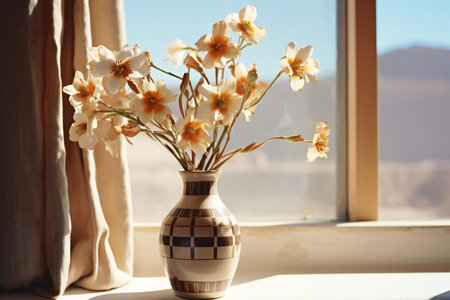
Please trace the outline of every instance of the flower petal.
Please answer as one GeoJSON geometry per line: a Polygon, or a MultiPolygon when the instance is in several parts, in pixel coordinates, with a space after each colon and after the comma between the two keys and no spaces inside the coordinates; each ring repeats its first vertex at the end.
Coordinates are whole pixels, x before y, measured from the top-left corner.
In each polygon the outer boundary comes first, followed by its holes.
{"type": "Polygon", "coordinates": [[[210,85],[206,83],[203,83],[203,84],[199,86],[199,91],[201,95],[202,95],[209,100],[213,100],[214,96],[215,96],[219,93],[218,92],[217,88],[210,85]]]}
{"type": "Polygon", "coordinates": [[[212,35],[214,38],[226,36],[228,31],[228,28],[226,23],[222,20],[214,24],[213,25],[212,35]]]}
{"type": "Polygon", "coordinates": [[[211,105],[211,101],[208,101],[201,103],[198,108],[197,116],[197,120],[203,121],[207,121],[211,123],[213,123],[216,119],[216,111],[212,109],[211,105]]]}
{"type": "Polygon", "coordinates": [[[130,58],[128,61],[130,68],[134,71],[135,71],[141,67],[142,67],[145,62],[147,61],[147,57],[145,53],[143,52],[141,52],[141,53],[135,56],[130,58]]]}
{"type": "Polygon", "coordinates": [[[74,87],[73,85],[68,85],[63,87],[63,92],[71,96],[77,94],[78,92],[74,87]]]}
{"type": "Polygon", "coordinates": [[[301,91],[303,89],[305,80],[300,78],[299,76],[292,76],[290,79],[290,85],[293,91],[301,91]]]}
{"type": "Polygon", "coordinates": [[[301,60],[302,62],[306,62],[311,55],[312,55],[313,51],[313,47],[310,45],[309,45],[305,47],[300,49],[296,55],[295,58],[297,60],[301,60]]]}
{"type": "Polygon", "coordinates": [[[207,51],[209,50],[209,46],[212,42],[212,36],[208,34],[205,34],[195,43],[196,47],[201,51],[207,51]]]}
{"type": "Polygon", "coordinates": [[[181,138],[177,141],[177,145],[181,150],[185,150],[188,146],[189,145],[188,141],[185,140],[181,138]]]}
{"type": "Polygon", "coordinates": [[[103,46],[99,46],[98,49],[98,55],[99,55],[101,60],[109,59],[113,60],[117,60],[115,58],[115,56],[112,51],[107,48],[103,46]]]}
{"type": "Polygon", "coordinates": [[[78,123],[87,123],[88,121],[88,116],[83,113],[79,112],[75,112],[73,116],[74,121],[78,123]]]}
{"type": "Polygon", "coordinates": [[[257,15],[257,11],[255,7],[249,5],[242,8],[239,13],[239,18],[241,21],[246,20],[253,22],[256,19],[257,15]]]}
{"type": "Polygon", "coordinates": [[[95,69],[97,73],[101,76],[107,76],[111,75],[111,70],[115,60],[110,59],[106,59],[99,62],[99,63],[95,65],[95,69]]]}
{"type": "Polygon", "coordinates": [[[285,57],[280,60],[280,64],[283,72],[289,75],[290,77],[293,73],[293,71],[288,61],[288,58],[285,57]]]}
{"type": "Polygon", "coordinates": [[[295,42],[291,41],[286,47],[286,56],[288,60],[289,61],[293,61],[295,59],[297,52],[297,46],[295,42]]]}
{"type": "Polygon", "coordinates": [[[228,44],[228,45],[225,50],[223,54],[223,57],[228,58],[235,58],[242,54],[239,48],[236,44],[228,44]]]}
{"type": "Polygon", "coordinates": [[[126,81],[126,79],[122,77],[117,77],[113,76],[106,79],[106,87],[109,91],[110,93],[114,94],[121,88],[125,85],[126,81]]]}
{"type": "Polygon", "coordinates": [[[235,77],[238,79],[245,78],[246,80],[248,73],[248,72],[244,65],[241,63],[237,63],[236,67],[234,73],[235,71],[235,77]]]}
{"type": "Polygon", "coordinates": [[[233,14],[229,14],[224,20],[225,22],[230,28],[232,30],[235,32],[240,32],[240,28],[238,27],[239,21],[239,17],[237,13],[231,13],[233,14]]]}
{"type": "Polygon", "coordinates": [[[85,85],[86,85],[86,83],[84,79],[83,73],[79,72],[81,71],[76,71],[75,74],[73,82],[73,85],[76,90],[79,91],[82,86],[85,85]]]}
{"type": "Polygon", "coordinates": [[[156,114],[154,114],[154,118],[160,123],[162,123],[166,118],[168,114],[169,116],[172,112],[170,108],[168,106],[164,105],[163,110],[159,112],[156,114]]]}
{"type": "Polygon", "coordinates": [[[235,91],[236,89],[236,78],[235,78],[231,76],[225,80],[222,80],[220,83],[218,88],[219,94],[226,94],[231,96],[235,91]]]}
{"type": "Polygon", "coordinates": [[[208,146],[208,145],[201,143],[189,143],[190,147],[195,153],[200,155],[205,153],[208,146]]]}
{"type": "Polygon", "coordinates": [[[134,54],[134,52],[132,48],[128,45],[124,45],[123,47],[117,55],[117,60],[122,61],[123,61],[133,56],[134,54]]]}
{"type": "Polygon", "coordinates": [[[93,130],[96,136],[101,139],[107,141],[112,141],[116,139],[119,135],[117,131],[115,129],[111,121],[103,120],[99,120],[97,124],[97,127],[93,130]]]}
{"type": "Polygon", "coordinates": [[[307,162],[314,162],[319,156],[319,154],[314,144],[308,148],[307,155],[307,162]]]}
{"type": "Polygon", "coordinates": [[[78,142],[79,143],[79,147],[85,149],[92,150],[97,143],[98,142],[98,138],[95,135],[87,133],[81,136],[78,142]]]}
{"type": "Polygon", "coordinates": [[[204,68],[208,69],[212,68],[215,64],[217,60],[217,58],[213,56],[210,52],[209,53],[208,51],[203,60],[203,64],[204,68]]]}
{"type": "Polygon", "coordinates": [[[175,124],[175,128],[178,133],[181,133],[183,130],[184,125],[186,124],[186,120],[181,118],[177,120],[175,124]]]}

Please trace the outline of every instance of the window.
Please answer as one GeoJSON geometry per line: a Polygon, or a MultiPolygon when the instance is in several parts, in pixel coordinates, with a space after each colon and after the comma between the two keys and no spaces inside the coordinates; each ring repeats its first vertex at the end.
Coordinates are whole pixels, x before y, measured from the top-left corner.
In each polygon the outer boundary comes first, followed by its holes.
{"type": "MultiPolygon", "coordinates": [[[[440,272],[449,270],[449,256],[450,232],[449,221],[441,221],[431,222],[353,222],[308,224],[308,226],[243,226],[242,237],[246,250],[242,252],[239,270],[241,274],[257,274],[258,278],[278,274],[311,272],[316,273],[383,272],[440,272]]],[[[338,106],[340,118],[347,115],[349,125],[340,130],[348,129],[348,135],[340,135],[336,146],[343,145],[348,147],[349,154],[347,161],[345,151],[340,151],[336,164],[348,165],[348,169],[342,167],[337,175],[348,179],[340,182],[348,192],[348,198],[345,192],[343,199],[348,200],[349,221],[377,220],[378,209],[377,184],[378,180],[377,125],[377,90],[376,86],[377,72],[375,5],[376,0],[348,0],[337,2],[339,43],[347,46],[339,56],[339,73],[338,80],[347,77],[348,85],[343,81],[338,84],[339,100],[347,99],[348,107],[338,106]],[[342,70],[347,70],[346,74],[341,74],[342,70]]],[[[157,251],[157,243],[159,228],[155,226],[135,226],[136,255],[135,275],[149,275],[150,267],[159,267],[159,258],[154,255],[157,251]]],[[[173,175],[175,181],[178,175],[173,175]]]]}
{"type": "Polygon", "coordinates": [[[399,1],[377,0],[377,31],[379,67],[379,127],[380,147],[379,166],[380,214],[381,219],[437,219],[450,217],[450,150],[448,117],[450,110],[450,36],[448,35],[450,2],[436,0],[428,1],[399,1]]]}
{"type": "MultiPolygon", "coordinates": [[[[261,80],[270,82],[280,70],[279,59],[286,54],[284,48],[292,39],[300,46],[314,45],[314,56],[322,63],[318,82],[308,85],[300,94],[290,91],[286,76],[281,78],[258,107],[250,124],[241,119],[235,128],[229,149],[278,135],[291,135],[300,133],[306,138],[312,138],[315,124],[320,121],[328,120],[331,129],[329,158],[310,164],[305,163],[307,145],[290,144],[276,141],[253,153],[237,156],[224,167],[219,184],[219,189],[222,199],[241,222],[252,221],[278,221],[331,220],[345,217],[339,200],[341,182],[346,181],[345,168],[336,157],[343,155],[337,140],[344,140],[341,117],[343,101],[338,97],[339,85],[344,83],[338,80],[337,2],[333,0],[311,1],[286,1],[282,3],[261,0],[251,3],[258,8],[258,17],[255,23],[266,28],[266,36],[259,45],[247,48],[241,60],[246,66],[256,62],[261,80]]],[[[249,3],[243,1],[221,2],[197,1],[194,8],[191,3],[179,1],[154,3],[147,1],[125,0],[127,35],[129,44],[138,43],[142,49],[149,50],[155,63],[170,70],[169,62],[164,61],[168,44],[179,37],[192,46],[203,34],[211,32],[212,24],[249,3]]],[[[179,166],[166,151],[142,136],[133,139],[134,146],[129,147],[130,174],[132,182],[135,222],[160,222],[181,195],[181,180],[178,174],[179,166]]],[[[169,86],[177,87],[180,83],[155,71],[155,78],[164,79],[169,86]]],[[[180,74],[184,71],[175,69],[180,74]]]]}

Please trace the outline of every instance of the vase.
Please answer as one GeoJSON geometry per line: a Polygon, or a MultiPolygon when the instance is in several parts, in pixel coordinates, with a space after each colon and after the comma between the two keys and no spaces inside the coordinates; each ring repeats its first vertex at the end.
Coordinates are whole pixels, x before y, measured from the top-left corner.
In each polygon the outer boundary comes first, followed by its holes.
{"type": "Polygon", "coordinates": [[[217,182],[220,172],[195,172],[181,171],[180,174],[183,180],[184,188],[181,199],[170,212],[164,220],[160,232],[160,253],[162,257],[166,275],[169,279],[175,295],[185,298],[194,299],[210,299],[222,297],[230,285],[238,264],[240,252],[240,230],[236,220],[224,204],[219,196],[217,188],[217,182]]]}

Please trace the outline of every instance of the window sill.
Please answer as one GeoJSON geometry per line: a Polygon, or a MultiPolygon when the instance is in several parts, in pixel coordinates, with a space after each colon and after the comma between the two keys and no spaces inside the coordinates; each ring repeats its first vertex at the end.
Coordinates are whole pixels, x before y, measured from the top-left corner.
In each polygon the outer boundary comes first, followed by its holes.
{"type": "MultiPolygon", "coordinates": [[[[254,224],[242,224],[241,229],[242,247],[238,273],[256,273],[263,277],[279,274],[329,273],[408,272],[441,272],[450,271],[450,220],[443,221],[417,222],[337,222],[286,224],[254,224]]],[[[135,226],[135,276],[160,277],[164,275],[158,247],[159,226],[142,224],[135,226]]]]}

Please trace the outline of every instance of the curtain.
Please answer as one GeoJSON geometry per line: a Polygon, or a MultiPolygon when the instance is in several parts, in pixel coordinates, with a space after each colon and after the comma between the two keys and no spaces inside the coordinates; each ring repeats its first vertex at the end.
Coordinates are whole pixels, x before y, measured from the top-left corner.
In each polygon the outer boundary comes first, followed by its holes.
{"type": "Polygon", "coordinates": [[[113,157],[100,144],[92,151],[80,150],[77,144],[69,141],[68,132],[72,120],[73,110],[68,101],[68,97],[62,93],[62,87],[72,83],[75,69],[85,72],[89,47],[102,44],[113,50],[119,50],[125,42],[123,6],[122,0],[28,0],[24,1],[8,1],[0,12],[3,24],[0,29],[3,44],[1,52],[1,100],[3,112],[0,122],[1,143],[0,150],[1,181],[0,189],[0,289],[30,288],[45,297],[56,298],[72,283],[81,287],[96,290],[112,289],[128,283],[132,275],[133,252],[131,205],[127,165],[123,140],[118,139],[114,146],[119,157],[113,157]]]}

